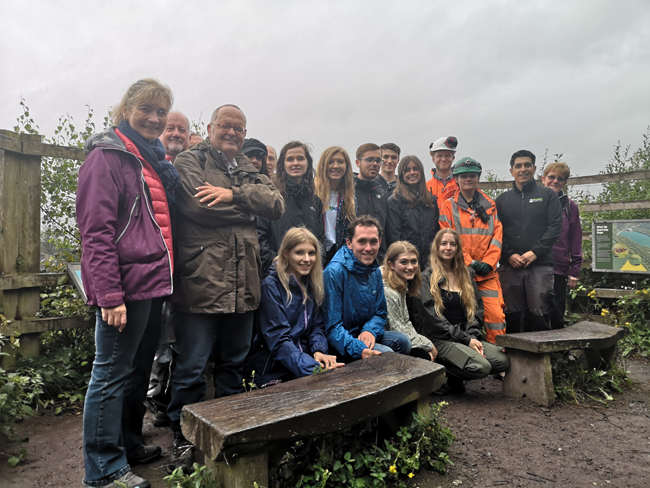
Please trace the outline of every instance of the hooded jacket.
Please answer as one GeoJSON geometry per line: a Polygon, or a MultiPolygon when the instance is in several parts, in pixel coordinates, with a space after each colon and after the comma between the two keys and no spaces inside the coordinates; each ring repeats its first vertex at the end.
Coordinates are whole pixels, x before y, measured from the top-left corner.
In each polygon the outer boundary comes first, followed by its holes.
{"type": "Polygon", "coordinates": [[[261,264],[255,216],[271,219],[278,219],[284,211],[284,202],[280,193],[265,175],[261,175],[243,154],[237,156],[237,167],[230,173],[226,156],[215,148],[207,140],[176,156],[175,165],[181,178],[181,184],[177,191],[177,210],[178,218],[177,247],[178,251],[176,280],[177,290],[177,310],[187,313],[243,313],[257,309],[259,305],[261,264]],[[195,198],[196,188],[206,183],[233,190],[233,201],[209,207],[195,198]]]}
{"type": "Polygon", "coordinates": [[[559,197],[562,208],[563,219],[562,220],[562,231],[557,241],[553,247],[553,252],[555,264],[554,273],[559,275],[579,278],[581,265],[583,261],[582,250],[582,231],[578,206],[565,194],[561,192],[559,197]]]}
{"type": "MultiPolygon", "coordinates": [[[[435,310],[435,303],[430,291],[430,286],[432,270],[429,268],[422,273],[422,280],[420,297],[407,297],[407,306],[409,310],[409,316],[416,331],[431,340],[441,340],[460,343],[468,346],[472,339],[482,340],[482,335],[480,327],[483,317],[483,302],[476,284],[472,279],[477,308],[474,321],[470,322],[466,320],[460,324],[451,324],[445,317],[437,314],[435,310]]],[[[438,286],[445,281],[439,280],[438,286]]]]}
{"type": "Polygon", "coordinates": [[[496,200],[497,213],[503,226],[503,245],[500,263],[505,265],[513,254],[523,254],[531,250],[536,256],[536,260],[532,262],[530,266],[549,265],[554,264],[552,248],[562,231],[562,208],[556,193],[552,189],[537,185],[537,181],[533,180],[525,184],[521,192],[513,181],[513,189],[499,195],[496,200]]]}
{"type": "Polygon", "coordinates": [[[373,334],[377,340],[383,338],[386,321],[387,311],[381,272],[376,262],[367,266],[358,261],[351,250],[346,246],[338,250],[324,272],[325,300],[324,304],[325,330],[330,345],[339,353],[359,360],[366,345],[357,338],[362,332],[367,331],[373,334]]]}
{"type": "Polygon", "coordinates": [[[483,207],[488,217],[488,222],[483,222],[458,191],[449,199],[442,204],[440,214],[440,228],[452,228],[457,231],[460,236],[466,265],[469,266],[473,260],[485,262],[492,267],[492,271],[485,276],[477,276],[476,281],[484,281],[497,277],[496,273],[497,265],[501,256],[503,233],[502,225],[497,215],[495,202],[480,190],[476,190],[474,199],[483,207]]]}
{"type": "Polygon", "coordinates": [[[424,269],[428,266],[431,245],[439,228],[439,210],[435,195],[433,199],[433,207],[428,207],[419,202],[415,207],[409,207],[405,198],[395,192],[388,200],[388,215],[386,231],[387,247],[394,242],[402,240],[410,242],[417,248],[420,258],[420,268],[424,269]]]}
{"type": "Polygon", "coordinates": [[[387,198],[389,198],[393,193],[396,187],[397,181],[397,179],[396,179],[389,183],[380,173],[376,178],[377,181],[381,186],[385,193],[387,198]]]}
{"type": "Polygon", "coordinates": [[[285,202],[285,210],[280,219],[274,220],[259,218],[257,226],[262,264],[264,272],[269,269],[279,249],[286,232],[291,228],[303,226],[313,233],[320,243],[322,256],[324,256],[325,248],[325,237],[324,228],[323,205],[319,197],[312,193],[308,187],[297,183],[287,177],[285,182],[286,186],[287,198],[285,202]]]}
{"type": "MultiPolygon", "coordinates": [[[[145,180],[145,172],[153,181],[158,178],[146,161],[140,158],[134,144],[127,145],[113,127],[89,138],[85,145],[86,159],[79,170],[79,182],[76,200],[76,214],[82,242],[82,278],[89,305],[97,305],[104,308],[117,306],[127,302],[165,296],[172,293],[172,266],[171,231],[166,243],[161,227],[154,216],[158,213],[164,214],[164,201],[157,201],[158,209],[155,213],[149,187],[145,180]]],[[[163,224],[170,225],[168,220],[163,224]]]]}
{"type": "Polygon", "coordinates": [[[292,294],[291,301],[287,304],[287,293],[278,276],[276,269],[273,266],[261,285],[261,298],[259,312],[256,316],[255,333],[250,353],[246,361],[246,372],[255,371],[254,381],[259,386],[278,379],[286,380],[311,375],[316,367],[320,365],[312,356],[317,352],[328,354],[328,344],[325,336],[322,311],[314,302],[311,288],[307,288],[309,297],[305,304],[302,290],[293,274],[289,279],[289,288],[292,294]]]}
{"type": "Polygon", "coordinates": [[[364,180],[355,175],[355,182],[356,216],[370,215],[379,221],[382,231],[382,240],[377,260],[382,262],[387,249],[386,238],[387,214],[387,196],[377,178],[370,180],[364,180]]]}

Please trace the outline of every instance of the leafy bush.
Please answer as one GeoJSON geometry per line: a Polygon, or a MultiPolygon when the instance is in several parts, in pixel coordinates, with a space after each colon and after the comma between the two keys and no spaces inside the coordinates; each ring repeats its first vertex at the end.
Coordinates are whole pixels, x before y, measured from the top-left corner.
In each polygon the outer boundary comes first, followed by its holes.
{"type": "Polygon", "coordinates": [[[431,405],[431,418],[416,416],[410,426],[401,428],[396,438],[387,439],[382,443],[377,443],[377,422],[371,422],[334,434],[316,437],[297,442],[285,455],[279,465],[270,475],[271,486],[294,486],[298,488],[308,488],[325,486],[354,487],[379,487],[388,486],[405,487],[408,480],[423,466],[428,466],[444,474],[448,465],[453,465],[447,453],[455,438],[442,419],[441,410],[446,403],[431,405]]]}

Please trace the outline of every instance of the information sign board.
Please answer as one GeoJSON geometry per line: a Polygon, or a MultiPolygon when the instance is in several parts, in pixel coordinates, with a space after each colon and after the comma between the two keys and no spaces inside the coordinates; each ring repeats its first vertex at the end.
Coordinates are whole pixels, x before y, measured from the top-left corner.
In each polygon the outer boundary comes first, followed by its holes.
{"type": "Polygon", "coordinates": [[[592,232],[592,270],[602,272],[641,273],[650,274],[650,220],[617,220],[613,221],[594,221],[592,232]]]}

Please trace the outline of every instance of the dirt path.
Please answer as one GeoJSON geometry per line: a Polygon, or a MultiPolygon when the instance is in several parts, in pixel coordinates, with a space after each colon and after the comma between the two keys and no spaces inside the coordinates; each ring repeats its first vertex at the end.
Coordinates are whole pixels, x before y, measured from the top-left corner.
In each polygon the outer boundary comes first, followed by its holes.
{"type": "MultiPolygon", "coordinates": [[[[450,404],[445,411],[457,440],[450,453],[455,464],[444,477],[426,471],[415,477],[412,486],[423,488],[479,487],[625,487],[650,488],[650,365],[630,361],[629,367],[635,386],[606,407],[599,405],[560,405],[547,410],[534,405],[525,399],[515,400],[506,399],[501,395],[502,383],[491,378],[470,383],[465,394],[443,398],[450,404]]],[[[30,439],[21,445],[28,451],[28,463],[12,469],[4,456],[0,456],[0,488],[81,486],[83,475],[83,456],[81,446],[82,416],[71,414],[55,417],[49,413],[31,419],[20,426],[20,435],[30,439]]],[[[164,464],[170,453],[171,435],[168,429],[153,427],[148,416],[145,423],[145,435],[163,448],[163,460],[149,465],[136,467],[135,471],[150,480],[154,488],[164,488],[164,464]]],[[[7,451],[18,452],[21,446],[12,444],[7,451]]],[[[431,397],[437,402],[441,397],[431,397]]]]}

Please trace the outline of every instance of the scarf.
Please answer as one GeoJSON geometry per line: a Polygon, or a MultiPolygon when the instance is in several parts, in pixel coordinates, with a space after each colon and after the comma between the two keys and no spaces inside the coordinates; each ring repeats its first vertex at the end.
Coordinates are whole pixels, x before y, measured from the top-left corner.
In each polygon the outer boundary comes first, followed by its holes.
{"type": "Polygon", "coordinates": [[[143,158],[150,164],[160,179],[164,187],[169,205],[172,206],[176,204],[176,199],[174,193],[174,189],[180,184],[180,177],[176,169],[170,162],[165,159],[166,154],[163,144],[158,138],[151,142],[148,141],[135,131],[126,120],[122,120],[118,126],[119,131],[132,141],[135,145],[143,158]]]}

